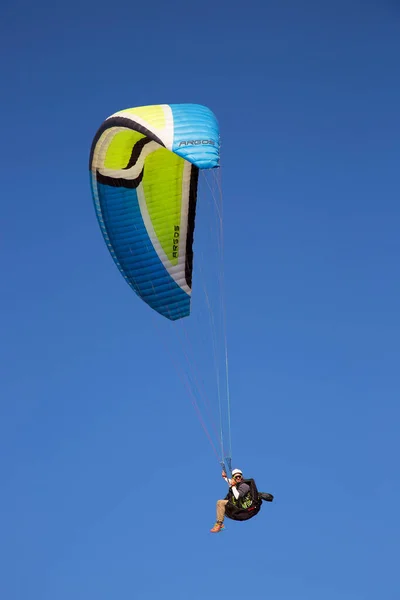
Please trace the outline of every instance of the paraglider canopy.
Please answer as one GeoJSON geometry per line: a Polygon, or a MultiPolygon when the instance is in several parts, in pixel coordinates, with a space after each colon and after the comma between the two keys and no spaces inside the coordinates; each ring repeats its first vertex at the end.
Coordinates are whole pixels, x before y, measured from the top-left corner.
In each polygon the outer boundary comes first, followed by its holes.
{"type": "Polygon", "coordinates": [[[214,114],[205,106],[194,104],[171,104],[146,106],[121,110],[104,121],[93,140],[90,157],[91,188],[97,217],[105,242],[115,262],[126,281],[144,302],[168,319],[174,320],[189,316],[192,284],[193,253],[192,249],[195,221],[198,175],[199,169],[209,169],[219,166],[219,128],[214,114]]]}

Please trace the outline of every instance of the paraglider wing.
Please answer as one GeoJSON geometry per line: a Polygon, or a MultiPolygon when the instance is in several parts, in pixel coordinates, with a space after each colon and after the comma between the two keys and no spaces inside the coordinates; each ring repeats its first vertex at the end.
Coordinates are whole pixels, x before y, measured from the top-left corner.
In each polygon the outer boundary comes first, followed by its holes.
{"type": "Polygon", "coordinates": [[[90,159],[91,187],[97,217],[106,244],[115,262],[126,281],[144,302],[157,312],[171,320],[189,316],[192,284],[193,252],[192,248],[194,232],[199,169],[207,169],[219,166],[219,130],[215,116],[207,107],[193,104],[147,106],[122,110],[109,117],[102,125],[93,140],[90,159]]]}

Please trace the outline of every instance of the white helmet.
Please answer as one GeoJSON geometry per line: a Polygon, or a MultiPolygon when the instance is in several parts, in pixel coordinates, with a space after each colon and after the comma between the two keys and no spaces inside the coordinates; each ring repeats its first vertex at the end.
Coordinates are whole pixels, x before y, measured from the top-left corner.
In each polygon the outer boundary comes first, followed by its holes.
{"type": "Polygon", "coordinates": [[[237,474],[243,475],[242,471],[239,469],[234,469],[232,472],[232,476],[236,475],[237,474]]]}

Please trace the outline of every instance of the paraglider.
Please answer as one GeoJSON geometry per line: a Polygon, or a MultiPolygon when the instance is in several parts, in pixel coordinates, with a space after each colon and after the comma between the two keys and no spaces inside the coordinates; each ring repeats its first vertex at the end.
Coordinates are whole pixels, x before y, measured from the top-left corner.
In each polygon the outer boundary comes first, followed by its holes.
{"type": "Polygon", "coordinates": [[[225,516],[236,521],[243,521],[248,520],[257,515],[261,508],[263,499],[265,501],[272,502],[274,498],[272,494],[262,492],[258,492],[254,479],[244,479],[241,469],[233,469],[232,474],[232,478],[228,479],[225,471],[222,471],[222,477],[226,480],[230,487],[225,499],[217,501],[216,510],[216,521],[210,533],[218,533],[224,529],[224,520],[225,516]]]}
{"type": "MultiPolygon", "coordinates": [[[[89,167],[92,196],[99,226],[108,250],[125,281],[151,309],[169,321],[180,321],[191,314],[191,304],[193,265],[193,248],[199,173],[215,170],[220,166],[220,134],[216,117],[209,108],[196,104],[160,104],[120,110],[106,119],[98,130],[92,142],[89,167]]],[[[219,508],[223,515],[235,520],[246,520],[258,514],[263,499],[271,501],[273,496],[259,494],[254,481],[236,477],[242,472],[236,470],[225,502],[221,501],[219,508]]],[[[223,371],[216,363],[217,387],[220,419],[219,434],[221,448],[219,456],[205,427],[202,423],[220,463],[231,468],[230,411],[225,313],[222,317],[223,361],[226,377],[225,394],[228,436],[228,444],[224,446],[222,416],[222,386],[219,379],[223,371]]],[[[222,200],[221,207],[217,207],[219,232],[222,238],[222,200]]],[[[214,330],[214,359],[217,364],[217,337],[214,330]]],[[[221,275],[218,288],[222,294],[223,287],[221,275]]],[[[198,410],[197,400],[193,391],[194,407],[198,410]]],[[[216,328],[216,320],[211,316],[211,325],[216,328]]],[[[222,264],[222,239],[219,243],[222,264]]],[[[221,518],[217,518],[219,531],[221,518]]]]}

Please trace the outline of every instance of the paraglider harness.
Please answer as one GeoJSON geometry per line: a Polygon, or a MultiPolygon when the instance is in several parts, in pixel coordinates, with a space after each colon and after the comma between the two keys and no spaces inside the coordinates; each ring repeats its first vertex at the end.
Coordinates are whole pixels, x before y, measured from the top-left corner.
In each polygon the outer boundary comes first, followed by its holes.
{"type": "Polygon", "coordinates": [[[244,496],[236,500],[231,489],[229,491],[225,499],[228,500],[225,510],[225,514],[228,518],[239,521],[248,520],[257,515],[261,508],[263,500],[272,502],[273,498],[272,494],[263,493],[259,493],[256,485],[254,479],[243,479],[242,482],[247,484],[250,488],[249,492],[244,496]]]}

